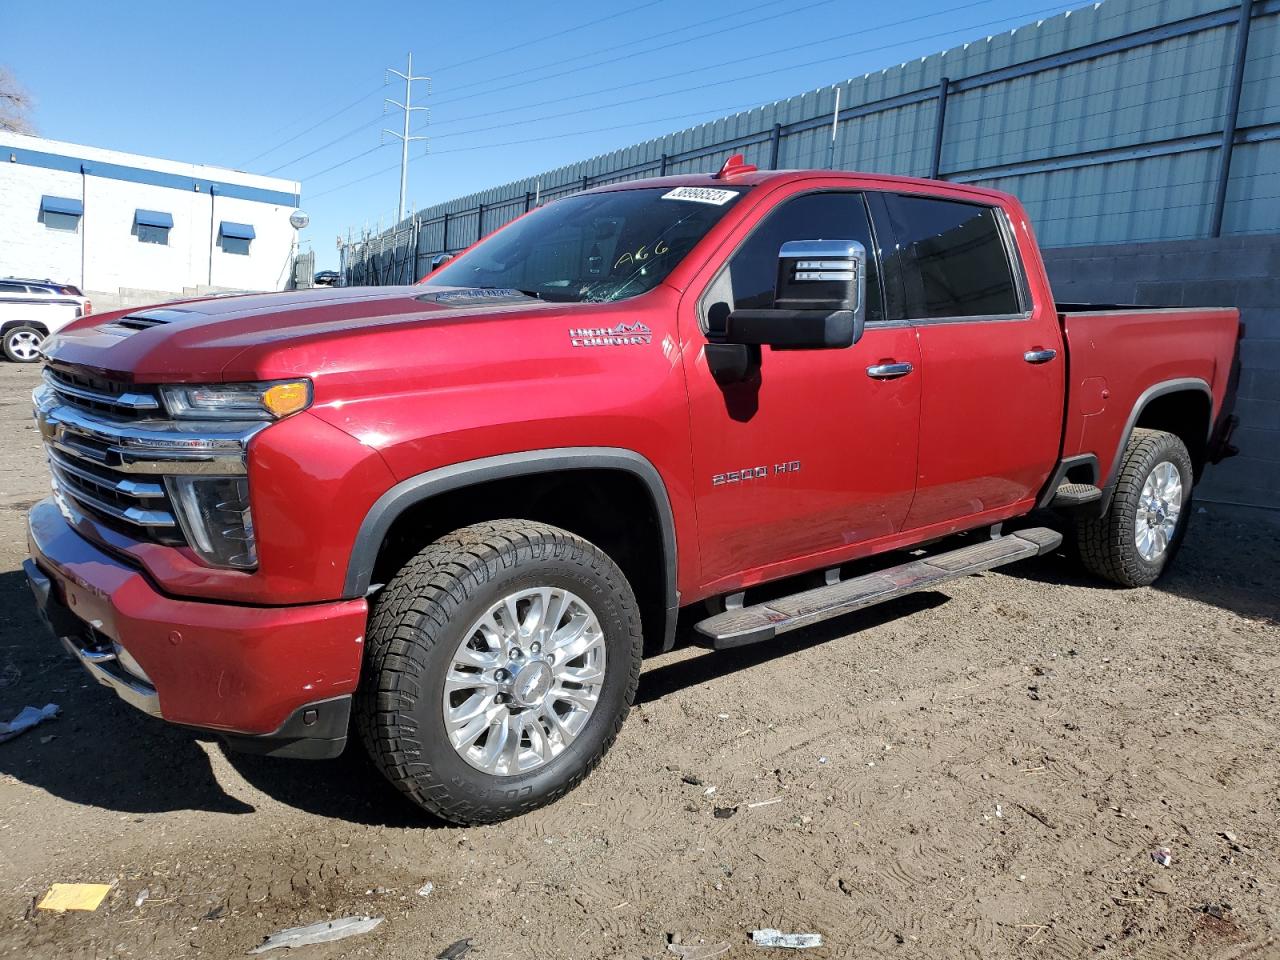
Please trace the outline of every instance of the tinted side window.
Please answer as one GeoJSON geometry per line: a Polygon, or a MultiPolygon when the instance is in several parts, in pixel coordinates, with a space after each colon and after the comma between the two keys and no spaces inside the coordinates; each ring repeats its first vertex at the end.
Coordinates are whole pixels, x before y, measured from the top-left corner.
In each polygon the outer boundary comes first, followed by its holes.
{"type": "Polygon", "coordinates": [[[875,248],[865,203],[861,194],[832,192],[807,194],[786,201],[768,215],[733,256],[728,266],[734,309],[772,308],[778,269],[778,254],[783,243],[792,240],[854,240],[863,244],[868,254],[866,286],[867,320],[880,320],[884,317],[875,248]]]}
{"type": "Polygon", "coordinates": [[[891,194],[885,197],[905,269],[909,317],[922,318],[1015,314],[1021,311],[1013,274],[994,208],[947,200],[891,194]]]}
{"type": "Polygon", "coordinates": [[[0,293],[24,293],[28,292],[28,288],[24,285],[6,282],[0,282],[0,293]]]}

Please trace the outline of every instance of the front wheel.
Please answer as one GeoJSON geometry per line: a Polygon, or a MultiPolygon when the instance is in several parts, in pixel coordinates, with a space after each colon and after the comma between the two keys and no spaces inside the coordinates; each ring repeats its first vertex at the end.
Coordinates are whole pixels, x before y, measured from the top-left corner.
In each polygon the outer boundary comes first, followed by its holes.
{"type": "Polygon", "coordinates": [[[1142,428],[1135,429],[1123,452],[1119,476],[1107,513],[1099,518],[1080,518],[1075,525],[1081,560],[1092,573],[1126,587],[1149,586],[1167,569],[1179,548],[1190,517],[1194,475],[1192,462],[1184,443],[1172,433],[1142,428]]]}
{"type": "Polygon", "coordinates": [[[374,601],[356,719],[365,746],[386,777],[426,811],[460,824],[503,820],[556,800],[583,780],[612,744],[628,712],[638,684],[642,643],[640,615],[629,584],[614,562],[594,545],[564,530],[530,521],[502,520],[465,527],[427,546],[397,573],[374,601]]]}
{"type": "Polygon", "coordinates": [[[36,362],[40,359],[39,348],[46,336],[35,328],[27,325],[21,325],[10,328],[3,333],[2,342],[3,351],[6,358],[13,362],[26,363],[36,362]]]}

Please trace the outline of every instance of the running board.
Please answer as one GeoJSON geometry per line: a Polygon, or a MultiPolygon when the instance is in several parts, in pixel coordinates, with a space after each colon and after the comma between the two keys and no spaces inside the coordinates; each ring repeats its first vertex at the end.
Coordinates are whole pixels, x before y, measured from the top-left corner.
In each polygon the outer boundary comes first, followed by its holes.
{"type": "Polygon", "coordinates": [[[840,582],[750,606],[727,610],[695,624],[696,631],[709,641],[712,649],[721,650],[769,640],[780,634],[933,587],[944,582],[1050,552],[1062,544],[1062,534],[1047,528],[1032,528],[840,582]]]}

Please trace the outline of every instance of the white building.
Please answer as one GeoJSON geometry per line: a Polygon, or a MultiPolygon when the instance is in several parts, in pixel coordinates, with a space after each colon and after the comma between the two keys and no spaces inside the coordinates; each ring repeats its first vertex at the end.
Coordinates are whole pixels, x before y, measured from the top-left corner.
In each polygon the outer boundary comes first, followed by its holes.
{"type": "Polygon", "coordinates": [[[280,290],[290,285],[297,234],[289,219],[299,204],[300,183],[209,166],[190,164],[26,136],[0,131],[0,278],[10,276],[52,280],[77,285],[94,301],[95,311],[217,290],[280,290]]]}

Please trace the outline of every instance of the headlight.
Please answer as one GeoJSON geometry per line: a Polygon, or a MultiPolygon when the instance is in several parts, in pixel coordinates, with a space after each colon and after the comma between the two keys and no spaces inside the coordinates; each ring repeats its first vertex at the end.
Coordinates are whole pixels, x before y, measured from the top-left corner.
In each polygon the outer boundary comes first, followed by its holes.
{"type": "Polygon", "coordinates": [[[248,481],[246,477],[212,477],[196,475],[168,476],[165,481],[189,546],[209,565],[239,569],[254,569],[258,562],[252,517],[249,504],[248,481]]]}
{"type": "Polygon", "coordinates": [[[220,419],[231,420],[269,420],[281,418],[305,409],[311,403],[311,384],[307,379],[253,383],[161,386],[161,393],[169,413],[173,418],[204,420],[220,419]]]}

